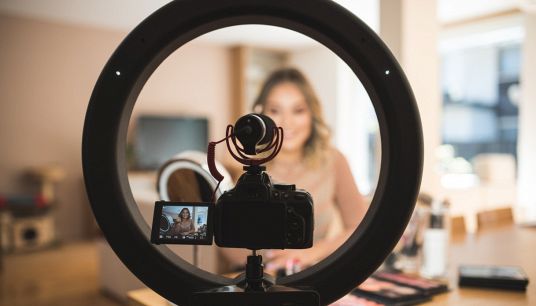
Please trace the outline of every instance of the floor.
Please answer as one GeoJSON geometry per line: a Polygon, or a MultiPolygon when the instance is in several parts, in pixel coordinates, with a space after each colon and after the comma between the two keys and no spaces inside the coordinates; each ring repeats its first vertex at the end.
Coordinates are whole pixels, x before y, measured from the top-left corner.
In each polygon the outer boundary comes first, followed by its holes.
{"type": "Polygon", "coordinates": [[[122,304],[106,296],[99,292],[96,248],[94,243],[88,242],[65,245],[42,251],[23,254],[12,254],[4,256],[2,269],[0,273],[0,306],[65,306],[69,305],[84,306],[121,306],[122,304]]]}

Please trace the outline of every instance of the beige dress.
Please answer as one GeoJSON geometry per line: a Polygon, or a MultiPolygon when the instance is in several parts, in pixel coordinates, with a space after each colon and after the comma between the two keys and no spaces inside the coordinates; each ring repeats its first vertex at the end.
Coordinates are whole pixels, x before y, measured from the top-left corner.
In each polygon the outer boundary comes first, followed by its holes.
{"type": "MultiPolygon", "coordinates": [[[[325,161],[316,168],[307,167],[305,163],[286,165],[277,162],[277,158],[267,166],[267,171],[272,178],[273,183],[291,183],[296,185],[296,188],[304,189],[312,195],[314,204],[314,219],[315,223],[314,236],[314,240],[329,238],[335,236],[340,233],[343,228],[345,221],[344,214],[362,214],[361,200],[361,196],[356,186],[348,164],[345,158],[337,149],[333,148],[328,151],[325,161]],[[341,211],[341,203],[345,202],[352,205],[346,205],[347,211],[341,211]],[[355,209],[350,209],[355,204],[355,209]]],[[[348,220],[353,218],[345,218],[348,220]]]]}
{"type": "Polygon", "coordinates": [[[175,235],[183,235],[187,233],[191,233],[195,230],[194,225],[191,219],[186,219],[188,220],[184,220],[177,222],[175,222],[172,230],[172,234],[175,235]]]}

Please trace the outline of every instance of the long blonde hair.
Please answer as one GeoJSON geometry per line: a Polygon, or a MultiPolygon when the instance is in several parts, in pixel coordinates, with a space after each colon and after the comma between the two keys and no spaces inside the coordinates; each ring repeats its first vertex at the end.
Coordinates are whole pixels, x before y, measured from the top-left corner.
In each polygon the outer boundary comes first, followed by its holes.
{"type": "Polygon", "coordinates": [[[323,162],[330,145],[330,132],[329,128],[325,122],[320,102],[312,87],[306,77],[298,70],[294,68],[282,68],[271,73],[265,81],[256,100],[253,105],[253,111],[263,113],[265,113],[265,108],[268,96],[275,86],[285,83],[290,83],[295,85],[301,92],[304,96],[312,115],[312,129],[309,137],[306,141],[304,148],[304,159],[309,166],[315,167],[323,162]]]}

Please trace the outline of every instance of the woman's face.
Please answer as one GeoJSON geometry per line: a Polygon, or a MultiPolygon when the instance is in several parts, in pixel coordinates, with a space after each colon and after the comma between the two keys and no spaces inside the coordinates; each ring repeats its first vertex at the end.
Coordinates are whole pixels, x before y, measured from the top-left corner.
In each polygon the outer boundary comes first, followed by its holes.
{"type": "Polygon", "coordinates": [[[294,152],[303,150],[305,144],[311,133],[312,127],[312,114],[303,94],[299,88],[293,83],[287,82],[279,84],[272,88],[267,97],[265,108],[265,114],[273,119],[277,126],[283,127],[284,131],[284,138],[282,152],[294,152]]]}
{"type": "Polygon", "coordinates": [[[187,210],[183,210],[181,213],[180,217],[182,218],[180,219],[188,219],[190,215],[188,211],[187,210]]]}

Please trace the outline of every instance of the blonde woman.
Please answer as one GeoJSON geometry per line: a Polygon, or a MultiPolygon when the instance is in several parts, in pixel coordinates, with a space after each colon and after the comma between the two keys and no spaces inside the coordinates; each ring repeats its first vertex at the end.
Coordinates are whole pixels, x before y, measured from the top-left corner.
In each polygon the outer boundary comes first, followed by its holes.
{"type": "Polygon", "coordinates": [[[190,210],[187,208],[183,208],[178,215],[178,218],[174,219],[174,224],[172,230],[172,234],[175,235],[185,236],[191,234],[195,232],[195,229],[193,221],[192,222],[191,217],[190,210]]]}
{"type": "MultiPolygon", "coordinates": [[[[297,188],[304,189],[311,193],[314,203],[314,247],[303,250],[269,250],[263,253],[267,271],[276,271],[287,266],[289,262],[299,263],[303,267],[312,265],[330,254],[343,243],[356,228],[366,212],[366,204],[356,185],[347,161],[343,155],[331,145],[329,129],[324,121],[320,103],[312,87],[301,72],[293,68],[284,68],[274,72],[267,78],[253,107],[254,111],[270,116],[276,124],[284,128],[284,139],[283,146],[278,156],[267,165],[267,171],[274,183],[295,183],[297,188]]],[[[239,250],[226,249],[224,253],[231,263],[238,266],[243,266],[246,257],[239,250]]]]}

